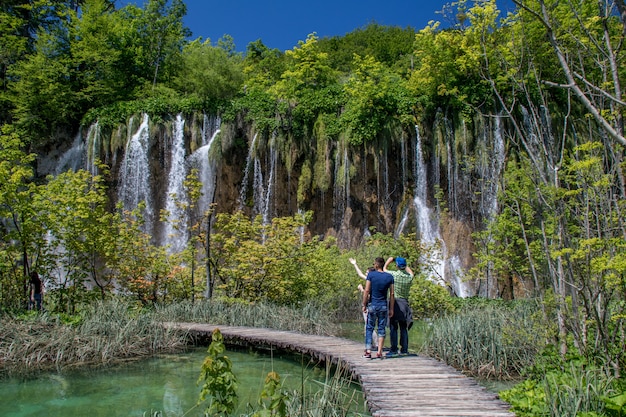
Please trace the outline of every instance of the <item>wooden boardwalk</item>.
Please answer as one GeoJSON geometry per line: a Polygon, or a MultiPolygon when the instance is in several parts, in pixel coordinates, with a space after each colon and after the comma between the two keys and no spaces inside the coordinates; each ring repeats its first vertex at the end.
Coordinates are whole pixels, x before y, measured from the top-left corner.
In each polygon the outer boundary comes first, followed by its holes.
{"type": "Polygon", "coordinates": [[[215,328],[219,328],[227,345],[244,345],[267,349],[275,349],[301,353],[321,362],[331,361],[347,370],[361,385],[369,409],[373,417],[479,416],[492,417],[512,417],[516,415],[509,410],[509,405],[498,399],[497,395],[487,390],[471,378],[465,376],[453,368],[433,359],[420,356],[403,356],[387,359],[362,359],[363,344],[342,338],[308,335],[294,332],[244,327],[238,327],[191,323],[176,323],[168,325],[185,330],[192,336],[199,339],[208,339],[215,328]]]}

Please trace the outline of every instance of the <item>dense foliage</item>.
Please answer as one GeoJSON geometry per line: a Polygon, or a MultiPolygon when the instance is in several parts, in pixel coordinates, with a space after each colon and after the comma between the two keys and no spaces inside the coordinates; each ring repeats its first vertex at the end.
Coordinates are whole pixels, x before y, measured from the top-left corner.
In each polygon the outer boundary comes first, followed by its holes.
{"type": "MultiPolygon", "coordinates": [[[[453,23],[445,29],[436,21],[421,30],[390,28],[373,24],[342,37],[321,40],[314,33],[285,53],[255,41],[243,53],[236,52],[232,38],[191,41],[181,19],[186,11],[183,1],[148,0],[143,9],[133,5],[117,9],[113,0],[4,1],[0,10],[0,219],[0,300],[5,311],[23,309],[29,270],[38,270],[50,280],[46,302],[49,311],[72,313],[117,291],[134,297],[145,305],[212,295],[243,303],[270,301],[284,305],[319,301],[338,312],[355,303],[357,278],[348,266],[348,255],[369,264],[371,257],[394,253],[415,261],[428,251],[409,237],[372,236],[365,247],[347,254],[330,239],[323,241],[306,235],[310,213],[265,222],[233,213],[213,217],[211,211],[192,222],[193,237],[184,253],[171,256],[142,232],[140,210],[131,213],[108,207],[105,166],[99,176],[79,170],[48,178],[35,178],[33,151],[71,137],[81,123],[97,122],[109,129],[144,111],[158,117],[175,112],[218,111],[228,122],[244,121],[262,134],[280,133],[283,163],[290,169],[303,154],[298,186],[299,202],[314,190],[327,193],[331,185],[328,163],[332,153],[354,148],[377,156],[404,132],[414,132],[415,124],[445,115],[472,130],[476,115],[493,116],[506,125],[505,160],[498,186],[498,207],[474,235],[476,267],[465,277],[490,283],[487,296],[503,295],[492,290],[507,287],[510,299],[526,293],[540,301],[533,324],[545,347],[563,360],[577,354],[606,377],[621,380],[626,362],[626,228],[624,212],[626,205],[624,114],[626,3],[622,1],[591,1],[514,0],[516,11],[502,19],[494,0],[461,0],[453,4],[453,23]]],[[[420,283],[411,295],[418,315],[433,317],[453,309],[446,294],[420,283]]],[[[336,167],[344,182],[358,175],[343,165],[336,167]]],[[[465,144],[450,140],[445,152],[465,152],[465,144]]],[[[506,365],[495,374],[520,369],[506,365]]],[[[429,265],[413,263],[421,274],[429,265]]],[[[472,157],[466,158],[464,169],[471,170],[472,157]]],[[[545,383],[550,394],[556,383],[545,383]]]]}

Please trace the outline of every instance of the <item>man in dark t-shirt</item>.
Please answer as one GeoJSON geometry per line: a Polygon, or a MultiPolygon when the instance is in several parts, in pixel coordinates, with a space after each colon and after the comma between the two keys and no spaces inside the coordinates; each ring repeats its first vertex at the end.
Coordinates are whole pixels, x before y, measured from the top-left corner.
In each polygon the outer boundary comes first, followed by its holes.
{"type": "Polygon", "coordinates": [[[391,274],[383,271],[383,267],[385,262],[381,256],[375,259],[374,266],[375,270],[370,272],[367,276],[366,286],[363,295],[363,312],[368,314],[367,319],[365,339],[365,352],[363,356],[366,358],[372,358],[371,350],[372,342],[372,333],[377,323],[378,341],[378,350],[375,358],[383,358],[382,351],[384,341],[387,322],[387,316],[392,317],[394,309],[394,279],[391,274]],[[389,305],[386,301],[389,293],[389,305]]]}

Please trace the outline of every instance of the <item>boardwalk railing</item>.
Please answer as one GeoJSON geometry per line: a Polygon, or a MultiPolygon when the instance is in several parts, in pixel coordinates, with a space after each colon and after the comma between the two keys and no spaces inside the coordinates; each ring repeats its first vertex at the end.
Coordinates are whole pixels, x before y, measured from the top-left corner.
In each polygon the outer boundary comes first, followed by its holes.
{"type": "Polygon", "coordinates": [[[237,327],[192,323],[171,323],[167,325],[189,332],[192,337],[209,339],[214,329],[219,328],[226,344],[246,345],[263,348],[269,348],[305,354],[315,360],[322,362],[330,362],[342,367],[349,372],[354,379],[360,382],[369,409],[373,417],[479,416],[492,417],[512,417],[516,415],[509,410],[509,405],[502,401],[493,393],[481,386],[473,379],[465,376],[453,368],[433,359],[415,355],[401,356],[388,359],[362,359],[363,345],[343,338],[308,335],[294,332],[245,327],[237,327]]]}

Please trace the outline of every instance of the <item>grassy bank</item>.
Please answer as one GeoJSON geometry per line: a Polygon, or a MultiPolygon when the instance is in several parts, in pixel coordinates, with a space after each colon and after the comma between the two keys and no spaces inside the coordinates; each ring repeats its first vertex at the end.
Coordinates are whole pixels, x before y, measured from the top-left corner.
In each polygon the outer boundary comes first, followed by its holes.
{"type": "Polygon", "coordinates": [[[189,346],[185,335],[160,325],[167,321],[207,322],[226,325],[275,328],[281,330],[291,330],[306,333],[325,335],[335,334],[337,329],[319,309],[311,305],[295,307],[279,307],[263,304],[251,305],[217,300],[194,303],[181,303],[147,309],[138,307],[135,303],[121,299],[94,304],[77,316],[69,318],[56,315],[31,313],[20,317],[5,316],[0,322],[0,373],[14,375],[49,370],[77,367],[100,367],[117,361],[134,360],[152,356],[159,353],[174,353],[183,351],[189,346]]]}

